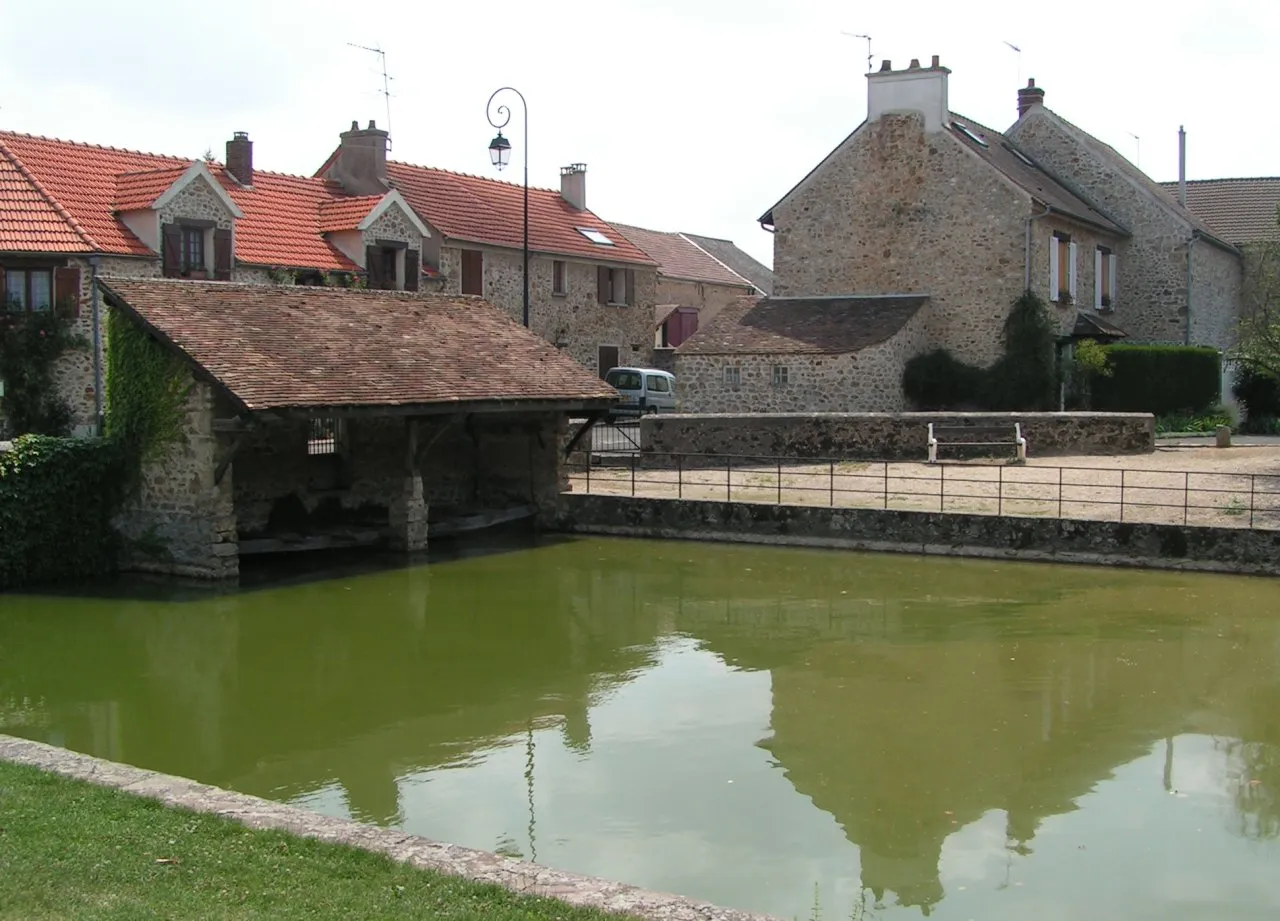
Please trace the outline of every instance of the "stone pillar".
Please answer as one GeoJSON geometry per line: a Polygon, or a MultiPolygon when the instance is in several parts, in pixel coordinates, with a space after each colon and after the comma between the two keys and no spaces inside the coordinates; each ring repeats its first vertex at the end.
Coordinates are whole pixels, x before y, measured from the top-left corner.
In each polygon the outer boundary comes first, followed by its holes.
{"type": "Polygon", "coordinates": [[[541,517],[554,513],[558,506],[560,494],[569,489],[569,470],[563,454],[568,438],[568,417],[563,412],[540,417],[538,432],[532,435],[529,453],[531,494],[530,499],[541,517]]]}
{"type": "Polygon", "coordinates": [[[428,513],[421,476],[416,474],[404,477],[398,494],[392,497],[390,508],[391,549],[410,553],[425,551],[428,545],[428,513]]]}

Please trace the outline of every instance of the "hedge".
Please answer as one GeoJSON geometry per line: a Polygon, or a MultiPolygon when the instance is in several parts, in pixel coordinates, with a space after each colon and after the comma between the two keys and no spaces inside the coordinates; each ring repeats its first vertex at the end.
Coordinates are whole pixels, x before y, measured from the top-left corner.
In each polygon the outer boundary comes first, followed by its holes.
{"type": "Polygon", "coordinates": [[[1098,411],[1123,412],[1148,412],[1158,416],[1180,413],[1196,414],[1213,406],[1221,401],[1221,372],[1219,351],[1209,347],[1119,344],[1104,347],[1114,373],[1108,377],[1096,377],[1092,382],[1092,408],[1098,411]]]}
{"type": "Polygon", "coordinates": [[[109,521],[120,502],[126,479],[127,453],[115,439],[76,439],[26,434],[16,439],[9,451],[0,454],[0,591],[25,585],[70,580],[111,572],[116,563],[117,537],[109,521]]]}

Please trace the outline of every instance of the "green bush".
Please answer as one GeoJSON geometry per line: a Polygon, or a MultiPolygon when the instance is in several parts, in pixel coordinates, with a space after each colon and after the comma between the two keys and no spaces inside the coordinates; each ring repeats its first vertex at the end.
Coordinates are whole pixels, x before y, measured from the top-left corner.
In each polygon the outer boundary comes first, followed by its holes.
{"type": "Polygon", "coordinates": [[[1195,415],[1175,414],[1156,417],[1155,429],[1158,434],[1173,433],[1189,433],[1212,434],[1221,426],[1232,426],[1231,415],[1222,406],[1215,406],[1195,415]]]}
{"type": "Polygon", "coordinates": [[[1244,410],[1243,431],[1252,434],[1272,434],[1277,427],[1277,421],[1280,417],[1280,380],[1268,373],[1246,367],[1238,372],[1232,390],[1244,410]]]}
{"type": "Polygon", "coordinates": [[[903,387],[906,397],[918,408],[924,410],[942,410],[967,408],[978,405],[982,399],[984,384],[984,370],[958,360],[943,348],[912,357],[904,366],[903,387]]]}
{"type": "Polygon", "coordinates": [[[116,563],[117,539],[110,522],[121,501],[127,453],[118,441],[110,439],[86,440],[27,434],[16,439],[8,452],[0,453],[0,573],[0,591],[30,584],[76,579],[111,571],[116,563]]]}
{"type": "Polygon", "coordinates": [[[1149,412],[1158,416],[1175,415],[1195,416],[1220,402],[1221,377],[1220,356],[1216,349],[1205,347],[1119,344],[1105,347],[1114,374],[1092,381],[1092,403],[1095,410],[1118,412],[1149,412]]]}

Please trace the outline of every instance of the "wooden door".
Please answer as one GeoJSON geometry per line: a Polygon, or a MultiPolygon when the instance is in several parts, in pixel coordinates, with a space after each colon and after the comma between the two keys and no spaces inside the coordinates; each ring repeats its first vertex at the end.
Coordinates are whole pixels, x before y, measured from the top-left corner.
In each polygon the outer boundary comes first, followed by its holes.
{"type": "Polygon", "coordinates": [[[599,375],[601,379],[605,378],[608,371],[619,366],[619,350],[617,346],[605,346],[601,345],[598,351],[599,375]]]}

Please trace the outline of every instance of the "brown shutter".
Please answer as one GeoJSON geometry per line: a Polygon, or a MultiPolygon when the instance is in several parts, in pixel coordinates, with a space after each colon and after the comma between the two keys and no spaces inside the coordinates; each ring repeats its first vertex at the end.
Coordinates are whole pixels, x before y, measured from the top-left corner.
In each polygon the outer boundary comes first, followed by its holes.
{"type": "Polygon", "coordinates": [[[5,282],[5,269],[0,265],[0,313],[8,309],[8,297],[7,288],[5,282]]]}
{"type": "Polygon", "coordinates": [[[607,304],[610,300],[610,269],[605,266],[598,266],[598,301],[602,304],[607,304]]]}
{"type": "Polygon", "coordinates": [[[214,280],[230,281],[232,277],[232,233],[230,229],[218,228],[213,231],[214,259],[214,280]]]}
{"type": "Polygon", "coordinates": [[[173,224],[164,224],[162,228],[162,267],[163,275],[167,277],[179,277],[181,273],[181,253],[182,243],[180,226],[173,224]]]}
{"type": "Polygon", "coordinates": [[[382,269],[383,265],[379,247],[368,246],[366,252],[367,288],[373,290],[383,289],[384,285],[382,269]]]}
{"type": "Polygon", "coordinates": [[[405,279],[404,290],[409,291],[415,291],[419,290],[420,274],[419,251],[411,249],[405,251],[404,265],[405,269],[405,279]]]}
{"type": "Polygon", "coordinates": [[[60,316],[73,319],[78,318],[80,307],[80,287],[81,275],[79,267],[61,267],[54,270],[54,310],[60,316]]]}
{"type": "Polygon", "coordinates": [[[628,305],[634,305],[635,301],[635,271],[631,269],[627,269],[625,275],[625,284],[626,288],[625,295],[625,303],[628,305]]]}

